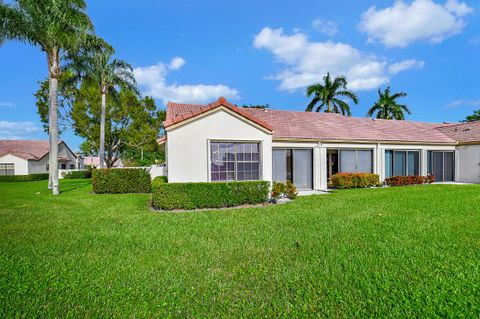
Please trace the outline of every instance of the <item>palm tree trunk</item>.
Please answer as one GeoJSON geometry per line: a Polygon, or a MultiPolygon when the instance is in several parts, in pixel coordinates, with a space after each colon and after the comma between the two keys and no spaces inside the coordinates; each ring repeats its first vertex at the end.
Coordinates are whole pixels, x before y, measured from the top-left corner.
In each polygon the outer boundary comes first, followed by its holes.
{"type": "Polygon", "coordinates": [[[49,171],[52,194],[57,196],[59,193],[58,166],[58,122],[57,99],[58,79],[56,74],[54,75],[50,75],[49,92],[50,107],[49,116],[49,139],[50,143],[49,164],[49,171]]]}
{"type": "Polygon", "coordinates": [[[331,113],[330,102],[331,101],[327,101],[327,111],[325,112],[330,113],[331,113]]]}
{"type": "Polygon", "coordinates": [[[101,113],[100,134],[100,143],[99,152],[100,168],[104,168],[105,156],[105,136],[106,106],[106,93],[104,89],[102,87],[102,98],[101,113]]]}

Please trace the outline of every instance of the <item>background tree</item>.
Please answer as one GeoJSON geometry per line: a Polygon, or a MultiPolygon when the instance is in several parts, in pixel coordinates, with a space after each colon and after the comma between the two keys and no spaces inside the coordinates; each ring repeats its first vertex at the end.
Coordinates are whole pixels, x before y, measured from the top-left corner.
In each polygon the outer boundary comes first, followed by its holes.
{"type": "Polygon", "coordinates": [[[0,1],[0,45],[9,40],[16,40],[40,47],[42,51],[46,53],[48,65],[49,91],[49,121],[50,161],[49,166],[50,180],[49,185],[54,195],[59,194],[58,173],[58,140],[57,109],[57,92],[58,80],[62,73],[61,62],[70,53],[75,51],[87,42],[88,36],[93,34],[93,25],[86,12],[86,5],[84,0],[14,0],[7,4],[0,1]]]}
{"type": "Polygon", "coordinates": [[[100,141],[98,154],[100,162],[100,167],[103,168],[105,160],[105,132],[107,105],[106,101],[108,93],[112,92],[111,97],[115,98],[115,92],[119,87],[123,87],[124,89],[138,94],[132,67],[124,61],[113,58],[114,49],[107,47],[99,50],[93,50],[85,54],[81,54],[76,60],[73,66],[90,84],[96,83],[101,99],[100,132],[100,141]]]}
{"type": "Polygon", "coordinates": [[[472,115],[468,115],[462,122],[469,122],[480,121],[480,109],[476,110],[475,109],[472,115]]]}
{"type": "MultiPolygon", "coordinates": [[[[143,148],[148,150],[157,146],[156,141],[160,131],[162,121],[165,117],[165,111],[158,111],[153,99],[146,97],[142,99],[128,88],[121,87],[119,92],[115,95],[115,90],[110,90],[105,99],[106,104],[105,123],[105,162],[108,168],[112,166],[126,149],[137,150],[143,148]]],[[[72,119],[72,126],[76,134],[86,139],[81,151],[90,154],[98,154],[100,147],[100,125],[102,109],[101,97],[98,93],[98,87],[96,82],[85,80],[76,94],[70,115],[72,119]]]]}
{"type": "Polygon", "coordinates": [[[350,106],[345,101],[340,99],[342,97],[350,99],[356,104],[358,104],[358,98],[356,94],[348,90],[346,78],[342,76],[337,77],[332,81],[329,73],[323,78],[323,83],[317,83],[307,87],[306,92],[308,97],[314,96],[313,98],[306,108],[306,111],[311,112],[316,107],[315,111],[318,112],[325,108],[325,112],[330,113],[342,113],[340,114],[351,116],[350,106]]]}
{"type": "Polygon", "coordinates": [[[380,88],[378,91],[378,99],[372,107],[367,111],[367,116],[371,117],[375,114],[376,118],[380,119],[384,119],[405,120],[405,112],[411,115],[411,113],[407,106],[402,104],[397,104],[397,99],[404,97],[408,94],[401,92],[392,94],[389,86],[382,92],[380,88]]]}

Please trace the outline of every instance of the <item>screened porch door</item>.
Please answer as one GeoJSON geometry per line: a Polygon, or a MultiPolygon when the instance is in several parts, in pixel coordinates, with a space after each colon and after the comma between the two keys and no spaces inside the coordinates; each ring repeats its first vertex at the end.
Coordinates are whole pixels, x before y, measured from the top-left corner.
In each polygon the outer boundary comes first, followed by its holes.
{"type": "Polygon", "coordinates": [[[273,181],[285,183],[288,180],[292,181],[299,190],[309,190],[313,189],[313,153],[312,149],[273,149],[273,181]]]}
{"type": "Polygon", "coordinates": [[[454,151],[432,151],[430,155],[431,157],[431,166],[429,170],[431,174],[433,174],[436,182],[445,182],[454,181],[454,151]]]}

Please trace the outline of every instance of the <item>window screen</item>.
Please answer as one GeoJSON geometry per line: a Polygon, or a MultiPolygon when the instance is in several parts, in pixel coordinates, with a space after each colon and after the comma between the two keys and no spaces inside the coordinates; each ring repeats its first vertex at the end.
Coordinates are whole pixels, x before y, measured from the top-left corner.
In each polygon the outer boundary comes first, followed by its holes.
{"type": "Polygon", "coordinates": [[[340,172],[359,173],[371,173],[373,167],[372,154],[372,150],[340,150],[340,172]]]}
{"type": "Polygon", "coordinates": [[[259,143],[236,143],[212,142],[210,146],[211,164],[211,181],[223,181],[246,180],[260,180],[260,162],[259,143]]]}

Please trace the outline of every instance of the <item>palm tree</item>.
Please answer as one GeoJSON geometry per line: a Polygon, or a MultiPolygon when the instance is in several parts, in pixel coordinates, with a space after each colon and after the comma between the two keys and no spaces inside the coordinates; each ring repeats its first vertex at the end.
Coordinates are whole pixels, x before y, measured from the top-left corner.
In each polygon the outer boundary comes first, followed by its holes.
{"type": "Polygon", "coordinates": [[[114,50],[110,47],[106,47],[91,51],[91,54],[84,54],[79,56],[76,62],[73,66],[83,77],[97,85],[101,96],[101,109],[100,132],[99,158],[100,162],[100,168],[104,168],[105,156],[105,132],[106,110],[106,99],[109,94],[115,97],[116,89],[120,87],[131,91],[138,95],[136,84],[131,65],[124,61],[113,58],[114,50]]]}
{"type": "Polygon", "coordinates": [[[405,113],[412,114],[406,105],[398,104],[396,100],[407,95],[406,93],[402,92],[391,94],[390,87],[387,87],[383,92],[379,88],[378,93],[379,97],[377,102],[371,107],[367,113],[367,116],[372,117],[376,113],[376,118],[381,119],[386,119],[405,120],[405,113]]]}
{"type": "Polygon", "coordinates": [[[49,185],[54,195],[59,195],[58,170],[58,141],[57,98],[58,80],[62,72],[61,63],[64,58],[79,48],[89,36],[93,35],[93,25],[86,12],[86,5],[84,0],[13,0],[9,5],[0,0],[0,45],[9,40],[17,40],[39,47],[46,54],[48,65],[49,93],[49,140],[50,144],[49,161],[49,185]]]}
{"type": "Polygon", "coordinates": [[[347,89],[347,82],[345,76],[338,76],[332,81],[329,73],[323,78],[323,84],[319,83],[314,84],[308,87],[306,91],[308,97],[315,95],[305,110],[311,112],[318,103],[319,103],[315,111],[318,112],[322,110],[322,108],[326,107],[325,112],[330,113],[340,113],[343,115],[351,116],[350,106],[345,101],[338,98],[339,97],[345,97],[351,99],[356,104],[358,104],[358,98],[356,94],[347,89]]]}

